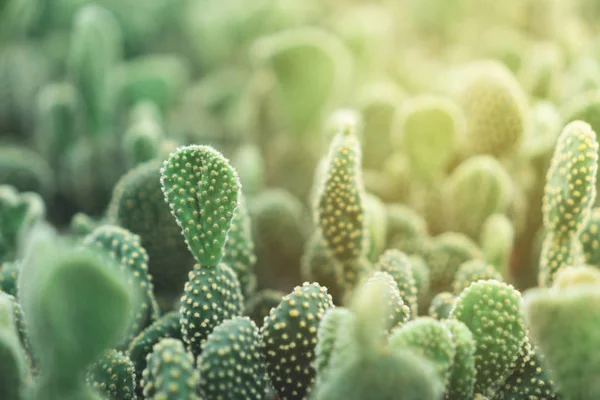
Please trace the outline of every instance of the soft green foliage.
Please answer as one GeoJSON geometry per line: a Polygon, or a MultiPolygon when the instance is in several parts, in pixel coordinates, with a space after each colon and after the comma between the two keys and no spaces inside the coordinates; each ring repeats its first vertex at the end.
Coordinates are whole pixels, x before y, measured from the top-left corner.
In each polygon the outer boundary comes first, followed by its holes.
{"type": "Polygon", "coordinates": [[[493,265],[499,272],[502,276],[506,276],[508,272],[511,254],[513,249],[515,237],[515,229],[509,218],[503,214],[497,213],[488,217],[481,228],[480,242],[483,253],[487,262],[493,265]]]}
{"type": "Polygon", "coordinates": [[[135,338],[130,343],[127,353],[133,364],[136,378],[136,385],[138,396],[142,396],[142,387],[140,383],[142,377],[141,372],[146,368],[147,356],[152,352],[153,346],[157,344],[161,339],[168,338],[181,339],[182,335],[181,330],[180,315],[178,311],[173,311],[164,315],[143,331],[135,338]]]}
{"type": "Polygon", "coordinates": [[[25,389],[27,369],[25,361],[25,356],[19,342],[14,316],[13,303],[8,296],[0,291],[0,398],[8,400],[21,400],[25,389]]]}
{"type": "Polygon", "coordinates": [[[473,283],[482,280],[493,280],[502,281],[502,275],[497,271],[495,267],[482,260],[471,260],[462,264],[456,274],[452,286],[454,295],[458,296],[468,287],[473,283]]]}
{"type": "Polygon", "coordinates": [[[282,400],[291,399],[301,399],[311,392],[315,379],[315,370],[314,365],[318,326],[326,310],[333,307],[331,296],[327,293],[327,289],[316,283],[305,283],[301,286],[297,286],[290,294],[285,296],[277,307],[272,309],[269,316],[265,318],[261,331],[262,338],[265,346],[264,351],[268,372],[272,383],[282,400]]]}
{"type": "Polygon", "coordinates": [[[520,313],[521,301],[520,293],[511,286],[507,284],[492,280],[475,282],[463,291],[457,300],[455,306],[451,312],[450,317],[464,323],[472,332],[476,344],[475,357],[475,365],[477,372],[475,387],[476,392],[485,393],[488,388],[497,383],[510,369],[517,358],[522,345],[525,339],[526,329],[520,313]]]}
{"type": "Polygon", "coordinates": [[[478,240],[483,226],[487,218],[495,213],[504,211],[511,198],[513,189],[510,177],[499,162],[491,156],[485,155],[470,157],[456,168],[443,184],[442,189],[445,222],[449,228],[467,235],[473,239],[478,240]]]}
{"type": "Polygon", "coordinates": [[[466,120],[466,129],[462,145],[468,153],[477,154],[507,155],[518,147],[524,130],[524,120],[527,109],[527,97],[513,75],[505,66],[495,61],[484,61],[468,67],[468,79],[462,87],[458,96],[458,101],[464,112],[466,120]]]}
{"type": "Polygon", "coordinates": [[[410,310],[411,317],[416,317],[418,311],[417,298],[418,291],[416,282],[413,273],[411,262],[405,254],[398,250],[392,249],[384,252],[379,259],[375,267],[376,270],[388,273],[393,278],[397,285],[400,295],[410,310]]]}
{"type": "Polygon", "coordinates": [[[104,251],[118,263],[120,271],[126,276],[129,284],[141,298],[139,302],[139,308],[135,310],[135,320],[128,341],[134,337],[147,326],[158,318],[159,310],[154,295],[152,277],[148,272],[148,254],[141,244],[140,237],[120,227],[109,225],[104,225],[97,228],[83,240],[84,245],[104,251]]]}
{"type": "Polygon", "coordinates": [[[188,272],[192,269],[194,262],[181,237],[180,229],[170,212],[168,204],[165,202],[160,183],[160,161],[143,164],[132,169],[120,179],[115,186],[112,198],[107,211],[108,219],[118,225],[141,237],[143,247],[147,250],[149,257],[149,271],[155,279],[157,295],[178,295],[187,279],[188,272]]]}
{"type": "Polygon", "coordinates": [[[386,248],[395,248],[409,255],[421,253],[425,239],[428,235],[427,224],[423,217],[413,210],[405,205],[398,203],[391,203],[386,205],[387,223],[387,239],[386,248]]]}
{"type": "Polygon", "coordinates": [[[108,350],[101,359],[95,362],[89,369],[87,373],[87,384],[100,392],[109,400],[133,400],[137,399],[135,391],[136,379],[136,374],[134,366],[132,362],[126,355],[119,351],[113,350],[108,350]]]}
{"type": "Polygon", "coordinates": [[[202,346],[202,352],[198,360],[198,367],[200,375],[200,391],[205,398],[241,400],[250,399],[262,400],[265,395],[268,381],[263,352],[263,344],[256,324],[247,317],[235,317],[217,326],[202,346]]]}
{"type": "Polygon", "coordinates": [[[566,268],[558,273],[555,282],[555,288],[547,289],[536,289],[527,293],[525,299],[525,312],[532,339],[536,343],[543,355],[550,376],[556,384],[556,389],[565,400],[591,400],[600,396],[600,386],[596,378],[600,363],[597,352],[591,350],[599,347],[600,333],[597,322],[600,317],[600,290],[600,275],[597,270],[573,270],[566,268]]]}
{"type": "Polygon", "coordinates": [[[472,398],[474,385],[476,380],[475,355],[476,344],[470,329],[463,323],[455,319],[448,319],[443,322],[451,333],[455,349],[454,358],[451,364],[449,380],[446,387],[446,398],[449,400],[455,400],[468,399],[472,398]]]}
{"type": "Polygon", "coordinates": [[[244,314],[252,319],[257,325],[262,326],[265,317],[267,317],[271,309],[279,305],[285,293],[277,290],[269,289],[264,289],[264,290],[257,292],[247,300],[245,305],[244,314]]]}
{"type": "Polygon", "coordinates": [[[216,266],[222,258],[222,253],[228,231],[238,203],[238,193],[241,188],[235,171],[221,154],[211,147],[191,145],[186,147],[179,147],[165,162],[161,171],[161,182],[166,200],[183,233],[187,245],[199,264],[203,266],[216,266]]]}
{"type": "Polygon", "coordinates": [[[192,355],[186,351],[182,342],[176,339],[166,338],[154,345],[152,353],[147,358],[147,366],[143,373],[142,384],[145,399],[153,400],[168,399],[200,400],[196,392],[196,387],[199,380],[198,373],[194,368],[194,361],[192,355]]]}
{"type": "Polygon", "coordinates": [[[215,327],[225,320],[243,314],[243,299],[239,282],[235,273],[231,268],[221,263],[214,267],[202,267],[195,265],[193,270],[189,274],[189,279],[185,286],[180,308],[182,333],[184,341],[195,357],[201,353],[201,347],[215,327]]]}
{"type": "Polygon", "coordinates": [[[410,348],[417,354],[429,360],[434,363],[436,371],[444,385],[446,385],[450,376],[450,371],[455,355],[455,347],[451,332],[444,324],[430,317],[421,317],[409,322],[402,327],[391,332],[389,340],[389,346],[394,349],[410,348]]]}
{"type": "Polygon", "coordinates": [[[256,256],[254,252],[254,244],[252,236],[251,222],[244,197],[240,194],[239,199],[239,203],[231,222],[231,226],[228,232],[223,252],[223,262],[229,266],[236,274],[240,283],[244,297],[247,298],[256,290],[256,277],[253,270],[256,262],[256,256]]]}
{"type": "Polygon", "coordinates": [[[429,307],[428,312],[429,316],[439,320],[447,319],[450,315],[450,313],[454,307],[457,299],[458,298],[449,292],[438,292],[432,300],[429,307]]]}
{"type": "Polygon", "coordinates": [[[34,399],[60,399],[91,398],[84,384],[85,368],[101,357],[104,350],[117,344],[127,330],[134,306],[134,299],[131,294],[132,289],[118,271],[118,267],[108,265],[110,261],[91,250],[72,248],[49,236],[41,236],[33,244],[22,266],[19,282],[19,293],[33,351],[39,359],[42,374],[34,389],[34,399]]]}
{"type": "Polygon", "coordinates": [[[457,141],[463,134],[465,127],[464,117],[459,107],[451,100],[443,97],[423,95],[405,101],[398,111],[395,122],[395,134],[401,147],[405,148],[410,161],[411,170],[418,178],[427,182],[438,183],[444,176],[447,168],[452,159],[457,141]]]}

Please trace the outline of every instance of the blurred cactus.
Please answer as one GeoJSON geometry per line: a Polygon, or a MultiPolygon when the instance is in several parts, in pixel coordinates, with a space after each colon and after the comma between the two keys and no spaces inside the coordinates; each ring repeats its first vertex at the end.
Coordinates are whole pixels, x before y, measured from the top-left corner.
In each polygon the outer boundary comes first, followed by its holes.
{"type": "Polygon", "coordinates": [[[402,204],[396,203],[386,204],[387,224],[387,237],[386,248],[395,248],[409,255],[416,254],[422,254],[425,240],[428,237],[427,224],[423,217],[410,208],[402,204]]]}
{"type": "Polygon", "coordinates": [[[462,264],[456,273],[452,286],[454,295],[458,296],[473,283],[482,280],[492,280],[501,281],[503,280],[502,275],[498,272],[494,266],[489,264],[482,260],[471,260],[462,264]]]}
{"type": "Polygon", "coordinates": [[[126,131],[123,136],[123,149],[130,166],[133,166],[155,159],[160,156],[160,146],[165,134],[162,120],[160,112],[153,103],[147,101],[143,101],[133,106],[129,116],[129,124],[126,131]]]}
{"type": "Polygon", "coordinates": [[[38,193],[45,198],[50,199],[55,189],[55,183],[54,176],[51,169],[44,159],[34,151],[18,146],[0,146],[0,184],[13,186],[21,191],[29,191],[38,193]]]}
{"type": "Polygon", "coordinates": [[[8,295],[0,292],[0,394],[4,400],[18,400],[23,399],[27,382],[27,369],[24,352],[20,345],[14,318],[13,304],[8,295]]]}
{"type": "Polygon", "coordinates": [[[448,319],[443,323],[451,333],[455,351],[450,370],[450,376],[446,388],[446,397],[450,400],[470,399],[472,397],[474,385],[476,380],[475,355],[476,344],[470,329],[463,323],[455,319],[448,319]]]}
{"type": "Polygon", "coordinates": [[[375,266],[375,269],[389,274],[394,280],[398,288],[400,296],[410,310],[410,314],[412,318],[416,318],[418,311],[418,290],[416,281],[414,277],[411,262],[405,254],[397,250],[386,250],[381,256],[375,266]]]}
{"type": "Polygon", "coordinates": [[[15,262],[5,262],[0,265],[0,291],[5,293],[9,295],[16,296],[17,292],[17,280],[20,268],[19,263],[15,262]]]}
{"type": "Polygon", "coordinates": [[[259,195],[263,190],[266,172],[265,169],[264,160],[260,150],[256,145],[247,144],[239,147],[232,159],[232,164],[238,172],[239,177],[245,193],[248,197],[253,197],[259,195]]]}
{"type": "Polygon", "coordinates": [[[589,218],[585,224],[580,234],[580,240],[583,248],[585,259],[585,263],[591,265],[600,266],[600,242],[598,236],[600,233],[600,208],[592,208],[589,218]]]}
{"type": "Polygon", "coordinates": [[[443,320],[449,318],[451,312],[458,298],[449,292],[438,292],[432,300],[429,307],[428,311],[428,315],[438,320],[443,320]]]}
{"type": "Polygon", "coordinates": [[[365,193],[364,200],[365,214],[366,230],[369,237],[369,249],[367,254],[367,258],[372,261],[375,261],[385,249],[387,229],[387,216],[385,204],[377,197],[369,193],[365,193]]]}
{"type": "Polygon", "coordinates": [[[264,318],[268,316],[271,309],[279,305],[285,293],[277,290],[269,289],[264,289],[264,290],[257,292],[251,297],[246,300],[244,314],[252,319],[257,326],[262,326],[264,318]]]}
{"type": "Polygon", "coordinates": [[[113,350],[108,350],[103,357],[103,358],[93,364],[88,371],[87,376],[87,383],[99,392],[109,400],[134,400],[137,398],[135,392],[136,376],[134,366],[130,359],[126,355],[121,352],[113,350]]]}
{"type": "Polygon", "coordinates": [[[505,215],[497,213],[488,217],[481,228],[480,242],[483,253],[487,262],[494,266],[503,278],[508,277],[510,272],[509,268],[515,240],[515,230],[511,222],[505,215]]]}
{"type": "Polygon", "coordinates": [[[397,327],[402,326],[411,318],[411,309],[408,304],[406,304],[398,288],[398,285],[392,276],[389,272],[377,271],[370,276],[364,283],[364,286],[385,284],[387,287],[386,293],[388,297],[384,298],[388,303],[385,309],[388,311],[387,318],[387,322],[384,326],[384,330],[387,332],[397,327]]]}

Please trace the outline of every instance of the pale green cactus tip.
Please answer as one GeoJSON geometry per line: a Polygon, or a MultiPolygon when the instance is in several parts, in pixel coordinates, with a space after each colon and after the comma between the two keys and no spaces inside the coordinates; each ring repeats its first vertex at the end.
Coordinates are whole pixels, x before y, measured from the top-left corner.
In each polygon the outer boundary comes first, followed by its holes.
{"type": "Polygon", "coordinates": [[[429,306],[428,315],[438,320],[443,320],[449,318],[450,313],[454,307],[457,297],[449,292],[440,292],[433,298],[429,306]]]}
{"type": "Polygon", "coordinates": [[[456,274],[452,286],[454,295],[459,296],[463,291],[465,289],[473,283],[482,280],[491,280],[502,281],[503,279],[501,274],[497,271],[495,267],[482,260],[471,260],[462,264],[456,274]]]}
{"type": "Polygon", "coordinates": [[[393,249],[391,250],[386,250],[380,257],[375,267],[375,269],[389,274],[397,284],[400,296],[404,301],[410,310],[411,317],[415,318],[418,312],[418,290],[416,281],[413,274],[413,268],[410,259],[403,252],[393,249]]]}
{"type": "Polygon", "coordinates": [[[430,317],[421,317],[407,323],[403,326],[392,331],[389,338],[389,347],[397,349],[406,348],[410,348],[417,354],[424,357],[434,363],[436,371],[444,385],[447,385],[450,375],[452,363],[455,356],[455,347],[450,330],[441,322],[430,317]]]}
{"type": "Polygon", "coordinates": [[[208,398],[220,399],[233,398],[262,400],[265,396],[269,381],[264,363],[263,344],[256,324],[247,317],[235,317],[223,322],[213,330],[202,347],[202,352],[197,361],[200,378],[199,388],[202,395],[208,398]]]}
{"type": "Polygon", "coordinates": [[[136,375],[134,365],[127,355],[117,350],[108,350],[101,359],[97,361],[88,368],[86,381],[88,385],[99,391],[108,400],[137,400],[135,389],[136,381],[136,375]]]}
{"type": "Polygon", "coordinates": [[[466,120],[466,130],[461,144],[469,154],[491,154],[497,156],[506,155],[518,148],[524,131],[525,117],[528,107],[527,97],[517,80],[508,68],[496,61],[481,61],[473,64],[469,70],[469,79],[458,95],[458,103],[462,106],[466,120]]]}
{"type": "Polygon", "coordinates": [[[185,285],[180,308],[182,337],[189,350],[195,357],[201,353],[201,347],[215,327],[225,320],[241,315],[243,311],[243,299],[239,281],[234,271],[226,265],[221,263],[212,268],[205,268],[195,265],[193,270],[189,274],[189,279],[185,285]]]}
{"type": "Polygon", "coordinates": [[[168,399],[174,398],[181,399],[198,400],[201,398],[197,394],[197,387],[199,380],[198,372],[194,368],[194,360],[192,355],[186,351],[183,343],[179,340],[171,338],[166,338],[154,345],[153,350],[147,357],[147,366],[142,373],[142,382],[144,398],[153,400],[168,399]]]}
{"type": "Polygon", "coordinates": [[[563,234],[579,233],[589,215],[596,196],[596,180],[598,165],[598,144],[595,133],[587,123],[580,121],[574,121],[565,126],[558,139],[550,167],[547,174],[542,208],[544,225],[547,229],[563,234]]]}
{"type": "Polygon", "coordinates": [[[183,233],[187,245],[199,264],[203,266],[216,266],[221,259],[228,231],[238,205],[238,197],[241,186],[235,170],[230,166],[229,161],[211,146],[191,145],[179,148],[164,162],[161,172],[161,183],[166,200],[183,233]]]}
{"type": "Polygon", "coordinates": [[[427,182],[434,183],[439,182],[445,174],[447,168],[453,157],[457,141],[463,134],[465,127],[464,115],[456,103],[450,99],[441,96],[423,95],[405,101],[398,110],[395,117],[393,133],[396,139],[397,147],[405,149],[410,160],[411,170],[421,179],[427,182]]]}
{"type": "Polygon", "coordinates": [[[475,387],[476,392],[485,393],[492,385],[496,384],[509,372],[511,367],[517,359],[522,345],[526,337],[526,328],[521,316],[521,294],[510,285],[493,280],[477,281],[462,292],[450,314],[450,318],[463,322],[472,332],[476,344],[475,357],[475,365],[477,372],[475,387]],[[490,315],[488,310],[495,310],[490,315]]]}
{"type": "Polygon", "coordinates": [[[465,234],[474,240],[478,240],[483,226],[487,218],[496,213],[505,212],[512,198],[513,192],[513,182],[501,163],[489,155],[480,155],[469,158],[458,166],[442,185],[442,193],[444,200],[444,218],[448,229],[465,234]]]}
{"type": "Polygon", "coordinates": [[[595,267],[568,267],[558,272],[553,288],[539,288],[528,291],[525,296],[525,314],[532,340],[538,347],[548,369],[549,378],[555,383],[556,390],[560,396],[566,400],[585,399],[594,399],[600,396],[600,386],[598,386],[595,372],[600,368],[600,359],[595,352],[589,350],[600,346],[600,338],[597,322],[600,317],[600,274],[595,267]]]}
{"type": "Polygon", "coordinates": [[[333,307],[331,296],[327,293],[327,289],[316,283],[305,283],[301,286],[297,286],[290,294],[284,296],[280,304],[271,310],[269,315],[265,319],[260,333],[265,346],[264,353],[268,372],[273,385],[282,400],[303,398],[311,392],[315,379],[315,350],[317,343],[317,330],[320,322],[326,310],[333,307]]]}

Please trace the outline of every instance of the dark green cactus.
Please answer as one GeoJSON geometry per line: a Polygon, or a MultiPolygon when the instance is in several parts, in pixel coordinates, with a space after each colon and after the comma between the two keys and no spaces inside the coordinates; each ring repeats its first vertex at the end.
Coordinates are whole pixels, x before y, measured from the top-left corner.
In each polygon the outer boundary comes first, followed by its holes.
{"type": "Polygon", "coordinates": [[[449,400],[471,399],[473,395],[473,390],[476,379],[475,356],[476,345],[470,330],[465,324],[455,319],[448,319],[443,322],[452,334],[452,338],[455,348],[455,352],[450,371],[450,375],[446,390],[446,398],[449,400]]]}
{"type": "Polygon", "coordinates": [[[511,257],[514,245],[516,233],[512,222],[503,214],[496,213],[490,216],[484,223],[481,229],[480,242],[483,253],[487,262],[493,265],[500,273],[504,277],[508,276],[511,257]]]}
{"type": "Polygon", "coordinates": [[[108,400],[137,400],[135,389],[136,381],[136,374],[134,366],[129,357],[119,351],[113,350],[108,350],[101,359],[97,361],[88,369],[87,376],[87,384],[97,390],[108,400]]]}
{"type": "Polygon", "coordinates": [[[189,279],[185,286],[180,308],[182,337],[190,352],[195,356],[200,355],[202,345],[215,327],[225,320],[241,315],[243,311],[243,299],[239,282],[235,273],[231,268],[222,263],[214,267],[207,268],[195,265],[193,270],[189,273],[189,279]]]}
{"type": "Polygon", "coordinates": [[[448,292],[438,292],[432,300],[428,310],[428,315],[438,320],[443,320],[449,318],[451,312],[456,302],[457,298],[452,293],[448,292]]]}
{"type": "Polygon", "coordinates": [[[199,400],[200,398],[196,393],[199,379],[198,373],[194,368],[194,361],[192,355],[185,350],[183,343],[179,340],[171,338],[165,338],[153,346],[153,352],[147,356],[147,365],[142,374],[142,382],[144,398],[149,400],[174,399],[199,400]]]}
{"type": "Polygon", "coordinates": [[[261,331],[262,338],[265,346],[264,351],[268,372],[272,383],[282,400],[291,399],[303,399],[311,392],[315,379],[314,359],[317,342],[317,329],[325,311],[333,306],[332,300],[325,287],[320,286],[316,283],[305,283],[301,286],[297,286],[290,294],[285,296],[277,307],[271,310],[269,316],[265,318],[261,331]]]}
{"type": "Polygon", "coordinates": [[[215,328],[202,346],[202,352],[198,360],[198,368],[200,375],[200,381],[199,386],[200,392],[205,398],[241,400],[250,399],[263,400],[267,389],[268,379],[266,368],[264,363],[263,344],[256,324],[247,317],[235,317],[225,321],[215,328]]]}
{"type": "Polygon", "coordinates": [[[413,275],[413,271],[410,260],[405,254],[398,250],[387,250],[380,257],[375,267],[376,270],[388,273],[393,278],[397,285],[400,295],[410,310],[410,314],[412,318],[416,318],[418,311],[417,297],[418,293],[417,285],[413,275]]]}
{"type": "Polygon", "coordinates": [[[161,172],[161,182],[166,200],[183,233],[187,245],[199,264],[208,267],[217,265],[221,259],[223,248],[232,219],[238,206],[238,194],[241,189],[236,171],[231,167],[227,159],[214,149],[208,146],[192,145],[178,148],[163,165],[161,172]]]}
{"type": "Polygon", "coordinates": [[[520,313],[521,301],[520,293],[511,286],[507,284],[492,280],[474,282],[462,292],[451,312],[450,317],[464,323],[471,331],[476,344],[475,357],[475,365],[477,372],[475,387],[475,392],[484,393],[506,375],[517,358],[526,336],[526,329],[520,313]]]}
{"type": "Polygon", "coordinates": [[[459,268],[455,276],[452,286],[454,295],[458,296],[468,287],[473,283],[482,280],[493,280],[502,281],[502,275],[497,271],[495,267],[482,260],[471,260],[462,264],[459,268]]]}

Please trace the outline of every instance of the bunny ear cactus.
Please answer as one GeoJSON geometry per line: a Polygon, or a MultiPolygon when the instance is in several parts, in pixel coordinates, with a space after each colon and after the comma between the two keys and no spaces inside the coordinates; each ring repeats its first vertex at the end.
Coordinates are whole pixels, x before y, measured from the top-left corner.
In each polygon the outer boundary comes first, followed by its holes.
{"type": "Polygon", "coordinates": [[[579,237],[583,248],[586,264],[600,266],[600,238],[598,237],[600,232],[600,208],[593,208],[588,219],[583,228],[579,237]]]}
{"type": "Polygon", "coordinates": [[[264,362],[263,345],[258,329],[255,323],[247,317],[235,317],[224,322],[214,329],[202,347],[202,352],[198,360],[198,367],[200,374],[199,389],[205,398],[216,399],[249,399],[263,400],[269,383],[264,362]]]}
{"type": "Polygon", "coordinates": [[[482,260],[470,260],[461,265],[455,276],[452,286],[454,295],[458,296],[468,287],[473,283],[482,280],[491,280],[502,281],[502,275],[491,265],[482,260]]]}
{"type": "Polygon", "coordinates": [[[446,389],[446,398],[449,400],[454,400],[471,399],[473,395],[473,390],[476,379],[475,356],[476,345],[471,330],[463,323],[455,319],[446,319],[443,323],[449,330],[451,334],[455,350],[454,357],[452,361],[449,374],[450,374],[446,389]]]}
{"type": "Polygon", "coordinates": [[[22,400],[27,382],[27,368],[25,360],[25,356],[20,344],[14,317],[13,303],[7,294],[0,292],[0,398],[8,400],[22,400]]]}
{"type": "Polygon", "coordinates": [[[142,374],[143,375],[142,382],[144,398],[149,400],[174,399],[199,400],[200,398],[197,394],[197,385],[199,380],[198,373],[194,368],[194,361],[192,355],[186,351],[183,344],[180,340],[169,338],[164,338],[153,347],[153,352],[147,356],[147,365],[142,374]]]}
{"type": "Polygon", "coordinates": [[[33,399],[91,399],[96,397],[85,385],[85,369],[101,357],[104,350],[117,344],[128,330],[134,307],[134,299],[130,294],[132,289],[118,271],[118,267],[110,265],[110,260],[89,249],[69,247],[53,237],[37,235],[23,263],[19,280],[19,293],[24,312],[32,348],[39,361],[42,373],[32,391],[33,399]]]}
{"type": "Polygon", "coordinates": [[[475,354],[475,366],[477,372],[475,386],[475,392],[484,393],[506,375],[518,357],[522,345],[526,337],[526,329],[520,313],[522,299],[519,292],[510,285],[493,280],[486,280],[473,283],[459,295],[449,317],[464,323],[471,331],[476,345],[475,354]]]}
{"type": "Polygon", "coordinates": [[[464,233],[474,240],[478,240],[483,226],[487,218],[495,213],[504,211],[508,205],[511,198],[513,189],[511,178],[500,163],[491,156],[481,155],[469,158],[456,168],[443,184],[442,193],[444,200],[444,214],[447,226],[457,232],[464,233]]]}
{"type": "Polygon", "coordinates": [[[317,345],[315,351],[316,356],[315,361],[315,368],[318,381],[325,379],[332,355],[334,351],[340,351],[339,347],[338,338],[344,334],[344,328],[347,327],[353,317],[353,313],[347,309],[340,307],[331,308],[325,312],[318,329],[317,336],[317,345]]]}
{"type": "Polygon", "coordinates": [[[416,282],[413,275],[413,270],[410,261],[406,255],[400,251],[392,249],[393,250],[386,250],[381,256],[376,264],[375,269],[389,274],[394,280],[398,288],[400,297],[402,298],[410,310],[411,317],[415,318],[418,312],[417,297],[418,291],[416,282]]]}
{"type": "Polygon", "coordinates": [[[594,350],[600,346],[600,331],[598,325],[600,318],[600,271],[591,267],[567,267],[560,270],[556,275],[553,287],[533,289],[525,294],[525,313],[532,339],[536,343],[544,358],[550,378],[555,382],[557,391],[563,400],[591,400],[600,397],[600,387],[597,377],[597,372],[600,368],[600,359],[594,350]]]}
{"type": "Polygon", "coordinates": [[[598,143],[596,139],[596,135],[589,125],[580,121],[574,121],[566,126],[559,137],[547,176],[542,209],[544,226],[548,232],[542,248],[539,278],[540,286],[551,286],[555,275],[564,265],[580,263],[583,258],[583,249],[578,237],[581,233],[590,214],[596,195],[596,180],[598,165],[598,143]]]}
{"type": "Polygon", "coordinates": [[[432,300],[429,306],[428,315],[432,317],[437,320],[443,320],[449,318],[451,312],[458,298],[449,292],[438,292],[432,300]]]}
{"type": "Polygon", "coordinates": [[[327,293],[327,289],[316,283],[305,283],[301,286],[297,286],[290,294],[284,296],[280,304],[271,310],[270,314],[265,319],[261,331],[268,374],[274,387],[282,400],[293,399],[303,399],[311,392],[315,379],[314,359],[317,342],[317,331],[321,320],[326,310],[333,307],[331,296],[327,293]]]}
{"type": "Polygon", "coordinates": [[[236,171],[230,166],[229,161],[213,148],[209,146],[192,145],[178,148],[164,163],[161,172],[161,183],[165,197],[171,211],[182,231],[185,241],[194,257],[201,266],[212,267],[216,266],[222,258],[222,254],[229,228],[237,207],[240,185],[236,171]]]}
{"type": "Polygon", "coordinates": [[[126,355],[119,351],[113,350],[108,350],[102,358],[94,363],[89,369],[87,373],[87,379],[88,385],[99,391],[108,400],[137,400],[135,391],[136,379],[136,375],[134,366],[132,362],[126,355]]]}

